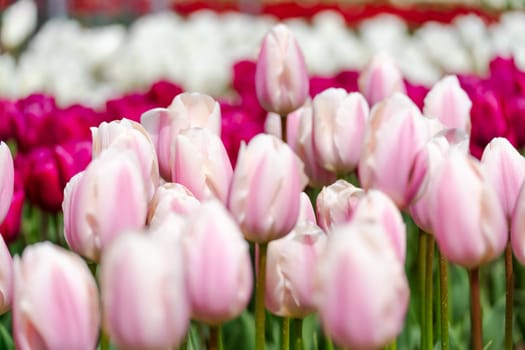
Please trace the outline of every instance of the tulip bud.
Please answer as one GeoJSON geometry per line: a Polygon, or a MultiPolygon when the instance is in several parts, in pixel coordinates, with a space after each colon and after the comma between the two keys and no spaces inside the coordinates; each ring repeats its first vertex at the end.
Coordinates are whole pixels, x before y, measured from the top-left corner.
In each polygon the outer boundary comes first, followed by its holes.
{"type": "Polygon", "coordinates": [[[317,197],[316,204],[319,225],[326,232],[330,231],[337,225],[350,221],[357,206],[365,194],[363,190],[355,186],[344,180],[338,180],[330,186],[324,187],[317,197]]]}
{"type": "Polygon", "coordinates": [[[73,177],[65,188],[63,205],[64,219],[64,235],[71,249],[94,261],[98,261],[101,250],[108,246],[114,238],[121,234],[124,230],[141,228],[145,225],[147,214],[147,196],[146,185],[142,176],[140,165],[132,152],[113,149],[108,149],[95,159],[91,163],[85,171],[73,177]]]}
{"type": "Polygon", "coordinates": [[[441,121],[446,128],[454,128],[461,129],[470,134],[471,127],[470,112],[472,103],[466,92],[462,89],[456,76],[446,76],[434,85],[425,98],[424,103],[424,114],[430,117],[436,118],[441,121]]]}
{"type": "Polygon", "coordinates": [[[207,129],[197,128],[192,128],[181,132],[175,137],[175,149],[174,158],[171,171],[171,181],[185,185],[199,200],[207,199],[214,197],[225,203],[228,195],[233,170],[228,155],[220,138],[207,129]]]}
{"type": "Polygon", "coordinates": [[[385,235],[384,226],[361,222],[343,225],[335,229],[333,234],[329,236],[326,248],[321,256],[316,270],[315,297],[320,319],[326,333],[339,345],[354,349],[379,349],[390,343],[402,330],[409,299],[409,288],[404,269],[404,265],[399,261],[385,235]]]}
{"type": "Polygon", "coordinates": [[[426,173],[428,160],[425,152],[421,152],[430,137],[427,124],[415,105],[410,102],[406,96],[398,94],[373,108],[368,132],[365,138],[365,144],[359,165],[359,176],[360,182],[365,190],[373,188],[384,192],[393,199],[397,206],[401,208],[407,207],[417,195],[426,173]]]}
{"type": "Polygon", "coordinates": [[[506,138],[494,138],[485,148],[482,157],[481,162],[487,173],[489,181],[496,191],[499,200],[508,221],[510,222],[520,190],[525,178],[525,159],[506,138]]]}
{"type": "Polygon", "coordinates": [[[354,170],[359,160],[363,145],[368,120],[369,110],[367,102],[360,93],[348,93],[343,89],[330,88],[315,96],[313,103],[313,147],[319,163],[326,169],[338,173],[346,173],[354,170]]]}
{"type": "Polygon", "coordinates": [[[3,238],[0,237],[0,300],[0,314],[7,312],[11,307],[12,302],[13,284],[13,264],[11,256],[7,246],[3,238]]]}
{"type": "Polygon", "coordinates": [[[497,196],[489,181],[486,173],[477,160],[466,156],[458,150],[452,149],[446,156],[436,173],[432,190],[432,224],[437,243],[443,255],[452,262],[468,268],[473,268],[497,258],[503,251],[507,241],[507,227],[504,213],[497,196]]]}
{"type": "Polygon", "coordinates": [[[42,349],[66,349],[91,350],[96,348],[100,321],[100,316],[97,286],[93,277],[85,262],[78,255],[47,242],[26,247],[21,257],[15,257],[14,263],[13,331],[16,348],[21,350],[42,349]]]}
{"type": "Polygon", "coordinates": [[[312,222],[300,223],[285,237],[272,241],[268,244],[266,272],[266,282],[265,303],[268,310],[277,315],[287,317],[302,318],[315,311],[313,296],[314,282],[312,272],[317,264],[318,258],[324,248],[326,241],[326,237],[323,231],[312,222]]]}
{"type": "Polygon", "coordinates": [[[104,122],[97,128],[91,128],[93,143],[93,158],[98,157],[102,151],[110,147],[117,148],[121,150],[130,150],[135,153],[140,163],[144,180],[150,182],[148,193],[151,198],[159,182],[158,163],[154,146],[146,130],[138,123],[127,119],[123,119],[118,121],[113,121],[109,123],[104,122]]]}
{"type": "Polygon", "coordinates": [[[321,166],[316,155],[313,147],[312,126],[312,107],[305,105],[287,116],[287,131],[288,136],[287,140],[290,146],[304,163],[305,172],[309,180],[309,184],[313,187],[320,187],[331,183],[336,180],[336,174],[327,170],[321,166]]]}
{"type": "Polygon", "coordinates": [[[141,123],[151,136],[157,154],[161,176],[167,180],[171,179],[171,172],[175,149],[173,147],[176,136],[180,131],[195,127],[207,128],[220,137],[221,131],[221,117],[220,106],[214,99],[207,95],[196,93],[183,93],[176,96],[169,108],[155,108],[144,113],[141,117],[141,123]]]}
{"type": "Polygon", "coordinates": [[[269,112],[273,112],[283,116],[295,110],[304,104],[308,96],[309,82],[306,66],[302,52],[291,31],[284,24],[279,24],[271,29],[271,30],[265,37],[262,43],[257,62],[255,79],[256,91],[259,102],[263,108],[269,112]]]}
{"type": "Polygon", "coordinates": [[[245,237],[251,241],[259,243],[267,242],[281,237],[289,233],[296,224],[299,212],[300,194],[307,181],[301,161],[287,145],[275,137],[267,134],[260,134],[253,138],[248,145],[242,146],[233,176],[229,198],[229,209],[239,224],[245,237]]]}
{"type": "Polygon", "coordinates": [[[396,93],[405,93],[405,89],[402,74],[395,62],[388,54],[382,52],[374,56],[366,68],[361,73],[358,80],[359,88],[371,106],[392,96],[396,93]]]}
{"type": "Polygon", "coordinates": [[[244,239],[238,227],[221,203],[212,200],[202,204],[198,211],[188,218],[188,222],[184,234],[183,244],[185,261],[188,267],[186,271],[186,280],[189,296],[191,302],[192,318],[213,325],[221,324],[241,314],[250,300],[253,281],[248,245],[244,239]]]}
{"type": "Polygon", "coordinates": [[[14,186],[14,168],[13,159],[10,151],[8,147],[4,142],[0,142],[0,223],[4,220],[8,212],[11,202],[13,196],[14,186]]]}
{"type": "Polygon", "coordinates": [[[271,112],[267,114],[264,125],[264,132],[268,134],[270,134],[280,139],[282,139],[282,133],[281,116],[275,113],[271,112]]]}
{"type": "Polygon", "coordinates": [[[104,326],[114,343],[120,347],[130,349],[165,349],[179,346],[184,337],[189,323],[189,303],[184,283],[184,275],[180,247],[176,245],[166,246],[163,241],[154,236],[149,236],[134,232],[129,232],[117,239],[102,256],[100,278],[104,320],[104,326]]]}
{"type": "Polygon", "coordinates": [[[154,227],[161,223],[166,216],[170,216],[172,214],[177,214],[183,216],[187,215],[200,206],[199,202],[189,190],[184,185],[173,183],[166,183],[158,188],[149,206],[148,217],[148,223],[154,227]]]}

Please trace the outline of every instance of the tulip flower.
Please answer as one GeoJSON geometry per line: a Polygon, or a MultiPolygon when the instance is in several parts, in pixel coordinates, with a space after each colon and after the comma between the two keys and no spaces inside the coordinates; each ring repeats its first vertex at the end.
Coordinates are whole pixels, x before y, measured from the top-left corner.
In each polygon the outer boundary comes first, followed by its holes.
{"type": "Polygon", "coordinates": [[[350,221],[357,206],[365,194],[363,190],[355,186],[344,180],[337,180],[336,182],[323,188],[317,197],[316,204],[319,226],[327,232],[331,231],[335,226],[350,221]]]}
{"type": "Polygon", "coordinates": [[[507,228],[504,211],[500,203],[496,192],[493,188],[487,173],[476,159],[465,156],[460,150],[452,149],[447,154],[436,172],[431,194],[432,198],[432,225],[437,243],[442,254],[450,261],[468,268],[477,267],[498,257],[504,250],[507,240],[507,228]]]}
{"type": "Polygon", "coordinates": [[[425,115],[439,119],[446,128],[455,128],[463,130],[469,134],[471,129],[470,112],[472,103],[466,92],[462,89],[456,76],[446,76],[434,85],[425,98],[423,111],[425,115]]]}
{"type": "Polygon", "coordinates": [[[192,128],[180,132],[175,138],[174,146],[175,150],[171,171],[171,181],[185,185],[199,200],[215,197],[224,203],[227,199],[228,194],[233,171],[228,155],[220,138],[207,129],[199,128],[192,128]]]}
{"type": "Polygon", "coordinates": [[[16,348],[22,350],[47,349],[66,349],[91,350],[95,348],[97,343],[100,320],[98,293],[96,283],[86,263],[78,256],[48,242],[27,246],[21,257],[14,258],[13,332],[16,348]]]}
{"type": "Polygon", "coordinates": [[[354,170],[359,160],[363,145],[369,112],[368,104],[361,94],[356,92],[348,94],[344,89],[337,89],[331,88],[317,95],[312,101],[313,115],[313,123],[312,130],[314,151],[320,164],[326,169],[338,173],[346,173],[354,170]]]}
{"type": "Polygon", "coordinates": [[[256,69],[255,82],[257,97],[261,105],[265,110],[284,116],[302,106],[305,102],[308,96],[309,83],[307,70],[303,55],[300,48],[291,31],[284,24],[279,24],[271,29],[264,38],[259,52],[256,69]]]}
{"type": "Polygon", "coordinates": [[[220,202],[213,199],[202,204],[197,212],[189,217],[183,236],[184,258],[187,265],[186,274],[186,280],[192,311],[192,318],[213,325],[218,325],[241,314],[250,300],[253,282],[248,243],[243,238],[240,229],[220,202]]]}
{"type": "Polygon", "coordinates": [[[124,150],[130,150],[135,153],[140,163],[143,175],[145,180],[150,182],[149,195],[152,197],[156,187],[158,186],[159,178],[158,162],[154,146],[146,130],[138,123],[127,119],[123,119],[118,121],[113,121],[109,123],[103,122],[97,127],[91,128],[93,143],[93,158],[95,158],[107,148],[112,147],[124,150]]]}
{"type": "Polygon", "coordinates": [[[319,159],[316,155],[313,145],[312,126],[312,107],[306,105],[288,115],[287,120],[288,127],[287,128],[287,140],[290,146],[304,163],[305,172],[308,177],[310,186],[319,187],[330,184],[336,180],[336,174],[326,169],[319,163],[319,159]]]}
{"type": "Polygon", "coordinates": [[[7,312],[11,307],[12,302],[13,286],[13,262],[8,248],[3,238],[0,237],[0,293],[0,314],[7,312]]]}
{"type": "Polygon", "coordinates": [[[388,54],[382,52],[375,55],[365,69],[361,73],[358,80],[359,88],[371,106],[392,96],[396,93],[405,93],[405,88],[401,71],[400,71],[395,62],[388,54]]]}
{"type": "Polygon", "coordinates": [[[359,165],[359,180],[365,190],[373,188],[384,192],[393,199],[397,206],[403,209],[407,207],[415,198],[424,179],[427,169],[426,153],[422,151],[430,136],[430,132],[427,124],[417,108],[405,95],[397,94],[373,108],[370,122],[370,126],[365,139],[365,144],[359,165]]]}
{"type": "Polygon", "coordinates": [[[201,205],[199,202],[189,190],[184,185],[173,183],[167,183],[157,188],[155,195],[149,205],[148,216],[148,223],[152,226],[156,226],[163,221],[165,217],[174,214],[185,216],[189,214],[201,205]]]}
{"type": "Polygon", "coordinates": [[[525,159],[506,138],[494,138],[485,148],[481,160],[482,165],[486,170],[490,182],[495,189],[504,212],[507,219],[510,222],[520,190],[525,179],[525,159]]]}
{"type": "Polygon", "coordinates": [[[175,98],[168,108],[158,108],[147,111],[141,117],[141,123],[151,136],[157,154],[160,170],[160,175],[167,180],[171,179],[171,173],[174,154],[175,149],[173,148],[176,135],[181,131],[193,127],[207,128],[217,135],[221,135],[221,114],[219,105],[214,99],[207,95],[196,93],[182,93],[175,98]]]}
{"type": "Polygon", "coordinates": [[[0,142],[0,223],[4,220],[8,212],[10,207],[14,189],[14,165],[12,156],[8,146],[4,142],[0,142]]]}
{"type": "Polygon", "coordinates": [[[307,181],[301,161],[287,145],[275,137],[267,134],[260,134],[252,139],[248,145],[242,146],[233,176],[229,198],[229,209],[239,224],[245,237],[252,242],[264,243],[279,238],[289,233],[296,224],[299,212],[300,194],[307,181]]]}
{"type": "Polygon", "coordinates": [[[390,343],[402,330],[409,299],[409,288],[403,265],[396,255],[389,241],[384,238],[387,233],[382,225],[360,221],[356,223],[351,223],[337,227],[328,239],[327,246],[320,258],[316,271],[315,298],[321,322],[326,333],[337,344],[345,347],[359,349],[379,349],[390,343]]]}
{"type": "Polygon", "coordinates": [[[14,192],[12,200],[7,214],[0,226],[0,234],[5,242],[9,243],[17,239],[20,233],[20,228],[21,224],[23,207],[25,199],[25,194],[23,186],[23,180],[20,174],[15,170],[14,192]]]}
{"type": "Polygon", "coordinates": [[[99,260],[100,252],[125,230],[140,229],[145,225],[147,216],[147,185],[142,176],[140,163],[133,152],[114,149],[108,149],[95,158],[85,171],[73,177],[65,188],[63,205],[64,219],[64,234],[67,242],[71,249],[86,257],[95,261],[99,260]]]}
{"type": "Polygon", "coordinates": [[[280,239],[272,241],[268,244],[265,303],[268,310],[277,315],[284,317],[303,318],[316,310],[313,299],[314,283],[312,272],[317,264],[319,256],[323,250],[326,242],[326,236],[322,230],[313,223],[305,221],[299,224],[287,235],[280,239]]]}
{"type": "Polygon", "coordinates": [[[176,347],[182,342],[189,325],[190,307],[184,282],[184,267],[179,246],[166,244],[155,236],[150,236],[135,232],[129,232],[117,238],[104,254],[101,261],[100,280],[105,329],[112,340],[119,348],[134,349],[164,349],[176,347]]]}

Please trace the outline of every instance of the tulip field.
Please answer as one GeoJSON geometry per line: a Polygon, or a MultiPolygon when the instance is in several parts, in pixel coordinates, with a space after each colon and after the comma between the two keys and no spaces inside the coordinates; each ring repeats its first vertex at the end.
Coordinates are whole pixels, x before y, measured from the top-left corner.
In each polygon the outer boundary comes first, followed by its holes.
{"type": "Polygon", "coordinates": [[[357,4],[268,1],[250,2],[144,1],[122,8],[92,4],[89,0],[43,4],[29,0],[1,2],[0,7],[0,350],[167,350],[228,349],[343,350],[525,349],[525,34],[525,14],[519,1],[502,7],[496,2],[444,4],[405,3],[357,4]]]}

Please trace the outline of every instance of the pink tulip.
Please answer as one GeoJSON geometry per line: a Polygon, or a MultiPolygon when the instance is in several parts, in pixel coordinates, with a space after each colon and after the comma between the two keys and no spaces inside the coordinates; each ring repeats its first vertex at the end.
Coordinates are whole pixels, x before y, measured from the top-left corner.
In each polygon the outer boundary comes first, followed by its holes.
{"type": "Polygon", "coordinates": [[[481,162],[487,173],[489,181],[496,190],[501,205],[508,221],[510,222],[516,203],[519,193],[525,178],[525,159],[506,138],[494,138],[485,148],[482,157],[481,162]]]}
{"type": "Polygon", "coordinates": [[[174,144],[176,136],[180,131],[195,127],[207,128],[220,137],[221,131],[221,117],[220,106],[214,99],[207,95],[196,93],[182,93],[176,97],[168,108],[155,108],[144,113],[141,117],[141,123],[151,136],[157,154],[161,176],[168,181],[171,177],[172,162],[174,155],[174,144]]]}
{"type": "Polygon", "coordinates": [[[358,162],[362,150],[369,113],[368,104],[361,94],[356,92],[348,94],[344,89],[329,88],[313,98],[313,133],[313,147],[319,163],[327,170],[338,173],[346,173],[354,170],[358,162]]]}
{"type": "Polygon", "coordinates": [[[354,349],[379,349],[390,343],[402,330],[409,299],[409,288],[404,269],[404,265],[399,261],[388,240],[384,239],[385,233],[381,225],[369,224],[361,221],[340,226],[330,235],[324,253],[320,258],[316,271],[316,302],[321,322],[326,333],[339,345],[354,349]]]}
{"type": "Polygon", "coordinates": [[[466,155],[468,154],[468,135],[458,129],[451,129],[439,133],[428,142],[423,151],[427,153],[428,163],[428,169],[424,181],[425,185],[420,188],[420,193],[417,197],[414,203],[409,206],[409,211],[414,221],[418,227],[428,233],[432,234],[434,230],[432,226],[432,220],[433,212],[431,207],[432,203],[431,193],[431,189],[433,185],[436,172],[444,158],[448,150],[452,147],[456,148],[466,155]]]}
{"type": "Polygon", "coordinates": [[[300,195],[300,208],[298,218],[296,224],[296,226],[301,223],[311,223],[317,225],[317,222],[314,209],[311,201],[307,193],[303,192],[300,195]]]}
{"type": "Polygon", "coordinates": [[[330,184],[336,180],[336,174],[327,170],[320,165],[319,160],[315,153],[313,145],[312,128],[312,120],[313,116],[312,107],[305,105],[287,116],[287,132],[288,136],[287,141],[290,146],[304,163],[305,172],[309,180],[309,184],[313,187],[319,187],[330,184]]]}
{"type": "Polygon", "coordinates": [[[200,203],[188,189],[184,185],[173,183],[166,183],[158,188],[149,206],[148,215],[148,223],[152,226],[156,226],[163,221],[166,216],[170,216],[172,214],[177,214],[183,216],[187,215],[199,207],[200,203]]]}
{"type": "Polygon", "coordinates": [[[392,246],[394,252],[403,265],[406,257],[406,228],[401,213],[392,200],[388,196],[381,192],[376,190],[370,190],[362,196],[354,209],[351,221],[355,223],[362,222],[371,225],[376,224],[382,227],[381,233],[386,235],[392,246]]]}
{"type": "Polygon", "coordinates": [[[276,315],[287,317],[302,318],[315,311],[315,307],[313,299],[314,281],[312,272],[317,264],[318,258],[324,248],[326,241],[326,236],[322,230],[313,223],[305,221],[299,224],[285,237],[272,241],[268,244],[267,259],[265,303],[268,310],[276,315]]]}
{"type": "Polygon", "coordinates": [[[282,139],[282,135],[281,116],[275,113],[269,112],[271,113],[268,113],[265,120],[264,129],[265,133],[267,133],[272,135],[280,139],[282,139]]]}
{"type": "Polygon", "coordinates": [[[359,88],[371,106],[392,96],[396,93],[405,93],[405,88],[402,74],[392,57],[383,52],[373,57],[369,64],[361,73],[358,80],[359,88]]]}
{"type": "Polygon", "coordinates": [[[475,267],[495,259],[502,253],[507,241],[507,228],[504,211],[490,182],[487,174],[476,159],[466,156],[458,150],[451,149],[443,161],[436,173],[432,190],[432,224],[437,243],[443,255],[452,262],[470,268],[475,267]]]}
{"type": "Polygon", "coordinates": [[[4,142],[0,142],[0,223],[4,220],[8,212],[11,202],[13,196],[14,186],[14,168],[13,159],[10,151],[8,147],[4,142]]]}
{"type": "Polygon", "coordinates": [[[207,199],[214,197],[225,203],[227,199],[228,194],[233,171],[228,155],[220,138],[207,129],[199,128],[192,128],[181,132],[176,136],[174,147],[175,149],[171,172],[171,181],[185,185],[199,200],[207,199]]]}
{"type": "Polygon", "coordinates": [[[104,122],[96,128],[91,128],[93,143],[93,158],[97,157],[106,149],[110,147],[117,148],[123,150],[130,150],[135,153],[140,163],[144,180],[150,182],[148,193],[149,193],[150,199],[159,183],[159,176],[158,163],[155,149],[150,137],[141,124],[127,119],[123,119],[118,121],[113,121],[109,123],[104,122]]]}
{"type": "Polygon", "coordinates": [[[98,261],[101,251],[111,243],[123,231],[129,229],[140,229],[145,225],[147,216],[147,205],[148,201],[147,188],[141,173],[141,167],[133,152],[114,149],[108,149],[95,159],[91,163],[85,171],[74,176],[65,188],[63,205],[64,219],[64,235],[71,249],[92,260],[98,261]]]}
{"type": "Polygon", "coordinates": [[[436,118],[441,121],[446,128],[456,128],[464,130],[469,134],[471,129],[470,112],[472,103],[466,92],[462,89],[456,76],[446,76],[434,85],[425,98],[424,103],[424,114],[430,117],[436,118]]]}
{"type": "Polygon", "coordinates": [[[248,244],[243,238],[239,228],[221,203],[215,200],[211,200],[202,204],[198,211],[189,218],[184,234],[183,244],[185,261],[187,265],[186,274],[186,280],[192,311],[192,318],[209,324],[216,325],[232,319],[241,314],[250,300],[253,281],[248,244]]]}
{"type": "Polygon", "coordinates": [[[279,24],[271,29],[264,39],[262,43],[257,62],[255,79],[256,91],[259,102],[265,110],[284,116],[302,106],[305,102],[308,96],[309,82],[306,66],[302,52],[291,31],[284,24],[279,24]]]}
{"type": "Polygon", "coordinates": [[[129,232],[115,240],[102,257],[100,279],[104,321],[104,326],[113,342],[120,348],[133,349],[164,349],[176,347],[182,342],[189,324],[190,308],[184,282],[184,274],[180,246],[168,245],[154,236],[149,236],[134,232],[129,232]]]}
{"type": "Polygon", "coordinates": [[[365,194],[363,190],[355,186],[344,180],[339,180],[329,186],[323,188],[319,194],[316,201],[317,213],[319,225],[325,232],[329,232],[336,226],[344,223],[350,221],[357,206],[365,194]]]}
{"type": "Polygon", "coordinates": [[[95,349],[97,343],[100,320],[99,304],[97,286],[85,262],[78,256],[48,242],[28,246],[24,251],[22,257],[15,257],[14,263],[13,333],[17,349],[24,350],[57,349],[67,349],[90,350],[95,349]]]}
{"type": "Polygon", "coordinates": [[[280,238],[290,232],[297,222],[300,204],[300,194],[307,181],[301,161],[287,145],[275,137],[267,134],[260,134],[253,138],[248,145],[242,146],[233,176],[229,198],[229,209],[239,224],[245,237],[250,241],[261,243],[280,238]]]}
{"type": "Polygon", "coordinates": [[[0,274],[0,314],[7,312],[11,307],[12,302],[13,284],[13,265],[12,258],[4,239],[0,237],[0,265],[1,269],[0,274]]]}
{"type": "Polygon", "coordinates": [[[393,199],[397,206],[403,209],[407,207],[417,195],[426,173],[428,164],[426,153],[422,151],[430,136],[430,131],[427,124],[417,108],[405,95],[397,94],[373,108],[371,119],[359,165],[359,177],[361,185],[367,190],[373,188],[384,192],[393,199]]]}

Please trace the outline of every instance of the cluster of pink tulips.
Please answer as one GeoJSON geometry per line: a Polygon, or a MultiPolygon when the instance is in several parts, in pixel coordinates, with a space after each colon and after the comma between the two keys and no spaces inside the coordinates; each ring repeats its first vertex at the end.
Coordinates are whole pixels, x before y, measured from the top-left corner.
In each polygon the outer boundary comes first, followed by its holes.
{"type": "MultiPolygon", "coordinates": [[[[407,95],[400,72],[387,55],[376,56],[358,78],[360,93],[330,87],[309,100],[309,81],[302,53],[288,28],[279,24],[268,33],[262,44],[256,71],[256,95],[268,114],[265,134],[259,134],[243,145],[233,166],[221,136],[221,107],[212,97],[197,93],[180,93],[167,108],[150,109],[141,115],[140,123],[127,119],[102,123],[92,129],[92,159],[84,170],[71,177],[63,193],[64,236],[70,251],[47,241],[28,246],[13,261],[3,240],[0,249],[0,311],[12,310],[13,335],[17,350],[109,348],[111,344],[123,349],[166,349],[191,347],[188,334],[192,320],[203,327],[208,348],[223,349],[222,325],[244,313],[252,299],[255,303],[255,350],[266,348],[266,310],[282,318],[281,349],[303,349],[303,318],[317,313],[328,346],[356,349],[393,349],[404,326],[411,295],[421,295],[421,349],[435,349],[434,322],[440,322],[440,348],[448,349],[448,262],[468,269],[471,294],[471,348],[483,349],[479,269],[505,252],[507,291],[505,335],[506,349],[512,349],[512,256],[525,265],[525,159],[504,137],[491,140],[479,161],[468,154],[472,103],[455,76],[446,76],[428,91],[421,110],[407,95]],[[410,289],[405,269],[407,254],[407,229],[403,215],[410,215],[419,228],[419,290],[410,289]],[[433,315],[433,268],[435,244],[439,255],[440,315],[433,315]]],[[[14,167],[8,146],[0,144],[0,222],[5,218],[13,195],[14,167]]]]}

